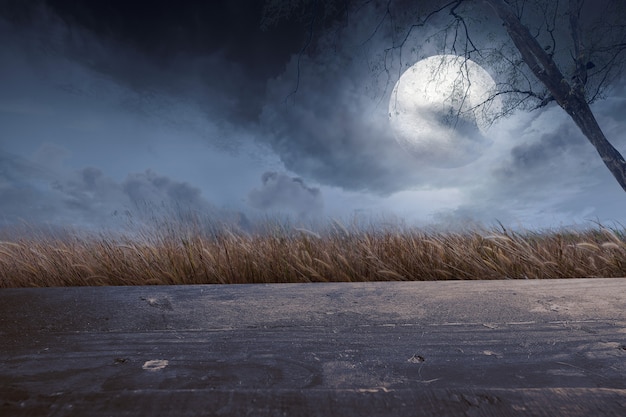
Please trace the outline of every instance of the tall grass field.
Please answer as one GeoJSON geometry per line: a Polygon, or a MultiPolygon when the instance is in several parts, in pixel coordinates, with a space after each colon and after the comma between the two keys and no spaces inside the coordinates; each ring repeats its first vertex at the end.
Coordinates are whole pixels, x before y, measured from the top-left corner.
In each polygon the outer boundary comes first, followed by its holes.
{"type": "Polygon", "coordinates": [[[335,221],[318,232],[269,221],[253,232],[225,226],[202,227],[167,223],[138,232],[121,233],[56,231],[20,233],[4,231],[0,234],[0,287],[102,286],[111,285],[279,283],[383,281],[397,281],[501,279],[534,279],[592,277],[626,277],[626,230],[598,225],[582,230],[551,230],[539,232],[509,231],[504,226],[443,232],[397,227],[347,227],[335,221]]]}

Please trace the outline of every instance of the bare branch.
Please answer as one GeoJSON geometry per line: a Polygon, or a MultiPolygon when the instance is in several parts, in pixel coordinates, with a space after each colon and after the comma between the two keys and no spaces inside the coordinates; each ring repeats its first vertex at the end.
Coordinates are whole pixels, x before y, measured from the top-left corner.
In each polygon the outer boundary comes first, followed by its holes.
{"type": "Polygon", "coordinates": [[[465,0],[453,0],[438,8],[430,12],[422,21],[412,25],[409,27],[404,37],[400,43],[392,45],[392,49],[402,48],[405,44],[411,35],[414,30],[424,26],[435,16],[439,14],[443,11],[452,6],[462,3],[465,0]]]}
{"type": "Polygon", "coordinates": [[[391,13],[390,8],[392,1],[393,0],[388,0],[387,3],[385,12],[372,32],[369,37],[362,42],[361,46],[371,41],[378,32],[387,18],[391,18],[391,13]]]}
{"type": "Polygon", "coordinates": [[[312,42],[315,24],[316,18],[316,10],[318,2],[316,0],[314,3],[314,9],[311,15],[311,19],[309,23],[309,27],[308,36],[305,42],[298,55],[297,62],[297,72],[296,85],[293,91],[285,98],[287,99],[297,93],[299,86],[300,82],[301,70],[300,66],[302,57],[312,42]]]}
{"type": "Polygon", "coordinates": [[[465,56],[469,57],[472,52],[477,52],[480,56],[480,51],[473,42],[471,38],[467,24],[464,18],[457,13],[457,8],[461,5],[462,1],[460,1],[450,9],[450,14],[455,17],[456,21],[460,23],[463,27],[465,34],[465,56]],[[471,45],[472,49],[471,50],[467,47],[471,45]]]}
{"type": "Polygon", "coordinates": [[[583,95],[584,87],[587,83],[587,70],[586,66],[588,61],[582,37],[582,32],[580,22],[580,16],[583,0],[569,0],[569,16],[570,30],[573,43],[574,51],[575,72],[572,78],[573,82],[573,88],[580,90],[583,95]]]}

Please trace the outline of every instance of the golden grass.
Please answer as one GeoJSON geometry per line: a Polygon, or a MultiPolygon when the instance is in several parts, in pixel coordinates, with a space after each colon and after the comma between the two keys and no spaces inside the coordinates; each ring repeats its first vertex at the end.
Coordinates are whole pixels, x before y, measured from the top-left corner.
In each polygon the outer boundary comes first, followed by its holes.
{"type": "Polygon", "coordinates": [[[67,231],[61,235],[29,233],[15,237],[4,236],[0,242],[0,287],[28,287],[110,285],[271,283],[358,281],[482,279],[523,279],[626,276],[626,236],[623,231],[599,226],[584,231],[566,230],[538,232],[511,232],[504,228],[478,229],[456,232],[442,232],[394,228],[347,228],[336,222],[319,233],[268,222],[260,232],[244,233],[228,227],[204,229],[166,224],[151,231],[124,235],[72,233],[67,231]]]}

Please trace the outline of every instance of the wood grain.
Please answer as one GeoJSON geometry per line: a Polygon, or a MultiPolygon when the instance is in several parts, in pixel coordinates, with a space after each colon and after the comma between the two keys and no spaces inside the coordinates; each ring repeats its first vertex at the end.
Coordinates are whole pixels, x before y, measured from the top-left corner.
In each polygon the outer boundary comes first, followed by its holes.
{"type": "Polygon", "coordinates": [[[579,279],[573,280],[412,282],[408,283],[300,284],[13,289],[0,289],[0,416],[52,415],[57,416],[153,415],[172,416],[227,415],[381,416],[502,415],[547,416],[626,415],[626,279],[579,279]]]}

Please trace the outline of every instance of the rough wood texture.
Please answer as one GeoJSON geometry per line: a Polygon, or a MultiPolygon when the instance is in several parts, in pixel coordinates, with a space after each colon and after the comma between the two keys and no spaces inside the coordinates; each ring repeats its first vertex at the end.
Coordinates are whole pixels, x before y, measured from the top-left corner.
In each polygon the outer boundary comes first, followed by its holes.
{"type": "Polygon", "coordinates": [[[582,279],[578,280],[416,282],[404,283],[306,284],[73,288],[0,290],[0,416],[52,415],[59,416],[155,415],[160,416],[234,415],[366,416],[461,416],[549,416],[626,415],[626,279],[582,279]]]}

